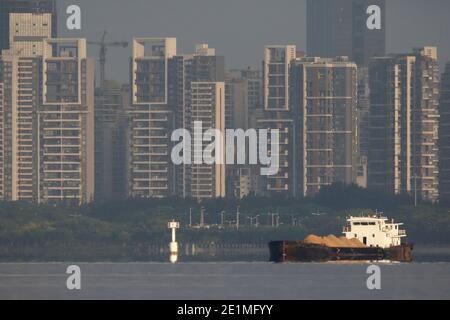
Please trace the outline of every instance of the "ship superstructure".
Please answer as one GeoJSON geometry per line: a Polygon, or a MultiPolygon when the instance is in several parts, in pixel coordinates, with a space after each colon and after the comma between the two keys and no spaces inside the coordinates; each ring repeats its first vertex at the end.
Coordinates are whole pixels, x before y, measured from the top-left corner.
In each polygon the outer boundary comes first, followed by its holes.
{"type": "Polygon", "coordinates": [[[393,219],[390,220],[386,217],[379,215],[371,215],[369,216],[364,216],[358,217],[350,216],[347,220],[348,225],[344,227],[343,232],[347,239],[352,239],[356,238],[368,247],[390,248],[391,247],[400,246],[402,238],[406,237],[406,231],[400,228],[404,223],[395,223],[393,219]]]}

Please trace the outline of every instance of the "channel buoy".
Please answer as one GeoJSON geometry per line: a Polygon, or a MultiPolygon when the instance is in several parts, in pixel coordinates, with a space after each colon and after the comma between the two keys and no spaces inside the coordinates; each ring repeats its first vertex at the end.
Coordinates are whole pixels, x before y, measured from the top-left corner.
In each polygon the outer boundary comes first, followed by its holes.
{"type": "Polygon", "coordinates": [[[170,261],[172,263],[176,263],[178,260],[178,244],[176,241],[176,229],[179,229],[180,225],[179,222],[173,221],[172,221],[168,223],[168,228],[171,229],[172,234],[172,238],[170,244],[169,243],[170,261]]]}

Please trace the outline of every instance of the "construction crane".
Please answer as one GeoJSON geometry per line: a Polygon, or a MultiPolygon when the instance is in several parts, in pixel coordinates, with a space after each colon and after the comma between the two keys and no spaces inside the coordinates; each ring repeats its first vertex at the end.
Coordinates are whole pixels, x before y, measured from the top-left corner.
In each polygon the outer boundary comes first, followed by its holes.
{"type": "Polygon", "coordinates": [[[106,40],[107,31],[104,31],[102,37],[101,41],[98,42],[88,41],[88,44],[93,45],[98,45],[100,48],[99,54],[100,68],[100,84],[102,88],[104,87],[105,77],[106,55],[108,46],[109,47],[120,47],[124,48],[128,47],[129,43],[125,41],[113,42],[108,42],[104,41],[106,40]]]}

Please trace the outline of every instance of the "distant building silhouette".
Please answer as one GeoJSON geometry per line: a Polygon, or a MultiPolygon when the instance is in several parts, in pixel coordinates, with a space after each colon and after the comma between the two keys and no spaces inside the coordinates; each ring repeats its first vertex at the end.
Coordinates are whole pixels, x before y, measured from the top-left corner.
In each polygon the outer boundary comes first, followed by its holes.
{"type": "Polygon", "coordinates": [[[95,97],[95,201],[109,201],[127,198],[127,176],[126,172],[127,164],[127,151],[128,125],[126,113],[126,109],[129,99],[129,91],[128,86],[121,86],[118,82],[114,81],[106,80],[103,87],[96,88],[95,97]]]}
{"type": "Polygon", "coordinates": [[[386,31],[385,0],[307,0],[307,52],[309,56],[317,56],[331,58],[338,56],[347,56],[359,65],[367,65],[371,57],[384,55],[386,44],[386,31]],[[366,23],[368,19],[367,8],[372,5],[378,5],[381,10],[381,30],[368,30],[366,23]]]}

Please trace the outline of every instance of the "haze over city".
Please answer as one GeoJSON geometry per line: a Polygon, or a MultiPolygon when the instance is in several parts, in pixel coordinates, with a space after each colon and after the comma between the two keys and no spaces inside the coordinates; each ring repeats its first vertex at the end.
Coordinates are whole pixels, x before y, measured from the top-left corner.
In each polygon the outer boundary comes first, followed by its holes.
{"type": "MultiPolygon", "coordinates": [[[[74,37],[84,37],[95,41],[100,39],[104,30],[108,30],[108,39],[131,41],[132,37],[176,37],[178,41],[178,52],[183,53],[192,52],[195,44],[204,42],[217,49],[218,54],[226,56],[226,67],[232,69],[251,67],[260,68],[264,46],[272,44],[296,44],[299,50],[306,51],[306,0],[194,0],[190,1],[180,0],[132,0],[128,1],[116,0],[58,0],[59,16],[64,17],[65,8],[71,4],[79,4],[82,10],[82,31],[68,31],[65,27],[65,19],[59,18],[59,31],[61,36],[74,37]]],[[[425,45],[439,47],[439,59],[442,71],[446,62],[450,60],[450,43],[448,39],[450,2],[446,0],[388,0],[386,4],[387,53],[397,53],[408,52],[411,48],[425,45]]],[[[107,77],[127,83],[129,79],[128,61],[132,50],[111,49],[108,53],[108,64],[107,77]]],[[[89,46],[89,56],[94,57],[98,56],[98,47],[89,46]]]]}
{"type": "MultiPolygon", "coordinates": [[[[3,170],[1,196],[7,200],[27,200],[45,203],[73,202],[79,204],[116,199],[177,197],[194,199],[243,198],[250,195],[300,197],[316,196],[325,187],[338,183],[387,191],[391,194],[414,196],[415,204],[420,200],[436,203],[450,201],[450,175],[446,164],[450,159],[447,143],[447,92],[449,68],[443,68],[450,48],[444,31],[449,19],[441,14],[450,6],[442,2],[366,0],[320,0],[304,2],[204,1],[136,1],[126,5],[121,1],[100,1],[5,0],[0,3],[1,94],[4,126],[3,150],[12,150],[13,156],[2,157],[3,170]],[[273,134],[267,163],[245,162],[234,165],[234,152],[225,147],[225,129],[235,132],[228,145],[245,144],[244,130],[258,129],[262,135],[273,134]],[[193,161],[175,161],[174,152],[195,156],[193,161]],[[271,174],[260,176],[257,165],[269,165],[271,174]],[[183,147],[193,134],[201,143],[183,147]],[[214,151],[215,162],[206,160],[208,148],[214,151]],[[218,131],[213,144],[205,134],[218,131]],[[177,137],[178,129],[188,134],[177,137]],[[21,61],[30,68],[22,70],[21,61]]],[[[256,147],[256,138],[248,143],[256,147]]]]}
{"type": "MultiPolygon", "coordinates": [[[[171,315],[185,316],[218,315],[220,309],[206,306],[207,299],[384,298],[441,298],[450,292],[450,114],[450,2],[443,0],[0,0],[0,298],[162,298],[201,299],[203,307],[181,306],[171,315]]],[[[271,313],[271,305],[229,305],[225,305],[221,315],[263,315],[271,313]]]]}

